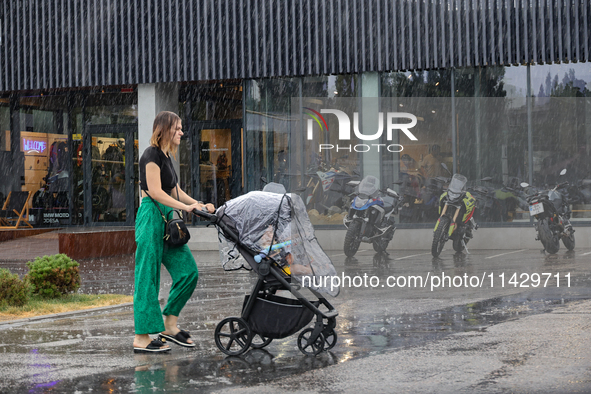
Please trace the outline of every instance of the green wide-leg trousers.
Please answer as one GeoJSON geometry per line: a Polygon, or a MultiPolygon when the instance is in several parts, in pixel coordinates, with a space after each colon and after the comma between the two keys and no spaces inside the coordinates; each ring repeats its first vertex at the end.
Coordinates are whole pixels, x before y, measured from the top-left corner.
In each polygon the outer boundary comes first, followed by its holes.
{"type": "MultiPolygon", "coordinates": [[[[198,269],[191,252],[187,245],[170,248],[163,243],[164,229],[164,222],[160,213],[150,198],[145,196],[142,201],[136,218],[135,235],[136,244],[135,267],[134,314],[135,334],[156,334],[165,330],[162,314],[178,316],[195,289],[198,278],[198,269]],[[167,304],[162,312],[158,299],[160,284],[160,276],[161,264],[163,264],[171,276],[173,282],[167,304]]],[[[172,209],[158,203],[165,216],[172,209]]]]}

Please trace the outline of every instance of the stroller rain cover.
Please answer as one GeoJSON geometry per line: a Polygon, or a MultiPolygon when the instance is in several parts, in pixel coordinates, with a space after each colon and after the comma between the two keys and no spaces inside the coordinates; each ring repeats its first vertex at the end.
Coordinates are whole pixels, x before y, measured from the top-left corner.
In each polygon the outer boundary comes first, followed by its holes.
{"type": "MultiPolygon", "coordinates": [[[[292,259],[290,268],[292,280],[313,290],[333,296],[337,296],[339,292],[339,287],[331,288],[331,282],[329,277],[338,275],[331,261],[319,244],[314,234],[314,229],[310,221],[303,202],[297,194],[280,194],[261,191],[253,191],[226,202],[222,208],[218,210],[222,216],[226,216],[232,221],[241,244],[255,254],[264,253],[279,263],[280,257],[290,253],[292,259]],[[276,253],[268,251],[269,246],[288,242],[289,244],[276,253]],[[303,280],[308,275],[310,279],[303,280]]],[[[227,237],[220,230],[219,234],[220,248],[220,256],[223,268],[227,271],[237,270],[242,268],[251,270],[249,263],[241,256],[236,247],[236,243],[227,237]]]]}

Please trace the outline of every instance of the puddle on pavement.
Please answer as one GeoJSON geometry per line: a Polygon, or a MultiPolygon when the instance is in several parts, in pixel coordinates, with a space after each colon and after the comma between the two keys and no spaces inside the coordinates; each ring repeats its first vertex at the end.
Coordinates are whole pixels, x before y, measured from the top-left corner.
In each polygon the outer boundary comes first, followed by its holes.
{"type": "MultiPolygon", "coordinates": [[[[87,391],[91,388],[102,391],[143,392],[148,390],[152,392],[178,392],[193,391],[206,392],[238,385],[252,385],[311,370],[325,367],[353,359],[425,344],[442,338],[453,333],[484,330],[488,327],[508,320],[548,311],[572,301],[560,299],[550,301],[526,295],[519,295],[492,299],[420,314],[390,315],[386,313],[371,316],[345,313],[337,321],[338,343],[331,351],[322,353],[316,357],[305,356],[297,349],[297,335],[273,341],[266,349],[252,349],[239,357],[224,357],[215,346],[212,339],[198,347],[194,354],[187,352],[185,359],[167,359],[167,355],[134,355],[135,360],[141,367],[61,381],[43,380],[51,366],[43,363],[45,372],[31,378],[30,384],[21,387],[32,393],[54,391],[67,393],[87,391]]],[[[44,337],[45,341],[64,342],[80,340],[76,335],[65,338],[44,337]]],[[[27,339],[39,336],[40,332],[31,329],[27,339]]],[[[202,327],[213,332],[214,326],[213,320],[202,327]]],[[[65,344],[62,351],[59,345],[54,349],[55,353],[67,353],[65,344]]],[[[37,350],[30,347],[25,350],[29,353],[37,350]]]]}

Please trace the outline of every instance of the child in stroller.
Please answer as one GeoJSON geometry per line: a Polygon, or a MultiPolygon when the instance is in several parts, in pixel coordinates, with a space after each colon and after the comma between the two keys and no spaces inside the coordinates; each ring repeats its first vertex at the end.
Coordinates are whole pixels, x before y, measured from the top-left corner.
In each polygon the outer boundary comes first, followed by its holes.
{"type": "Polygon", "coordinates": [[[337,274],[330,260],[317,242],[304,205],[299,196],[255,191],[229,201],[212,215],[206,213],[194,211],[198,215],[207,219],[216,225],[219,232],[221,261],[225,270],[249,269],[257,273],[258,279],[250,294],[245,297],[240,317],[227,317],[217,325],[214,335],[216,344],[221,351],[229,355],[240,355],[250,347],[261,348],[266,346],[274,339],[284,338],[302,330],[297,341],[299,349],[306,355],[315,355],[336,345],[337,336],[335,329],[337,312],[321,293],[338,296],[338,288],[332,288],[326,278],[337,274]],[[318,300],[309,300],[298,291],[303,283],[318,300]],[[280,290],[288,291],[296,298],[285,298],[275,294],[280,290]],[[301,330],[310,323],[316,315],[314,326],[301,330]]]}

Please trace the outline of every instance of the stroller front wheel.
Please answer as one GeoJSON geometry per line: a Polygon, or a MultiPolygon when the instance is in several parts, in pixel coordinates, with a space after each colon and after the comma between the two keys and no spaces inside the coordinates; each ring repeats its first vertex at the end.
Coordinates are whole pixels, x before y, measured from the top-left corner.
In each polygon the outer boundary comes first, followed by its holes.
{"type": "Polygon", "coordinates": [[[298,337],[298,347],[303,354],[310,355],[317,355],[324,350],[324,346],[325,342],[324,333],[320,332],[317,338],[309,344],[309,340],[314,330],[313,328],[308,328],[303,330],[298,337]]]}
{"type": "Polygon", "coordinates": [[[245,352],[249,347],[253,338],[250,328],[244,319],[237,317],[229,317],[222,320],[216,327],[214,334],[215,343],[222,352],[231,356],[236,356],[245,352]]]}

